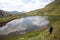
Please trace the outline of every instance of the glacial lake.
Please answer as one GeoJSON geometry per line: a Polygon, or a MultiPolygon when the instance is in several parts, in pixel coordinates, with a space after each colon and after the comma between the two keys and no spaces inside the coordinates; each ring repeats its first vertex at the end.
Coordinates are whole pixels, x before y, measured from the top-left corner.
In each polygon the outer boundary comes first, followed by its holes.
{"type": "Polygon", "coordinates": [[[48,23],[49,25],[49,21],[48,18],[47,20],[48,16],[32,16],[28,17],[21,17],[23,18],[13,20],[7,23],[5,26],[1,27],[0,28],[0,35],[13,33],[20,34],[24,34],[28,32],[29,32],[40,29],[47,27],[48,23]]]}

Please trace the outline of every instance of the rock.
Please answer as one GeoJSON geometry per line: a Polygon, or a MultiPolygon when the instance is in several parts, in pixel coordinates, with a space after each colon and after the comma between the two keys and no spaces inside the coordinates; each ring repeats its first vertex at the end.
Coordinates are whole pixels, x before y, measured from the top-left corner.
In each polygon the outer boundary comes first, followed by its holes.
{"type": "Polygon", "coordinates": [[[5,17],[11,16],[11,14],[9,14],[6,12],[2,10],[0,10],[0,18],[5,17]]]}

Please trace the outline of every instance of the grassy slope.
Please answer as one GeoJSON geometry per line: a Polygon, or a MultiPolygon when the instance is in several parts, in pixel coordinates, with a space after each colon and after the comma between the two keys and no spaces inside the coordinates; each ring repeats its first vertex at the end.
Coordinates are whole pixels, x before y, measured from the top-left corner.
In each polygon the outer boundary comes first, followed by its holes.
{"type": "Polygon", "coordinates": [[[57,0],[53,2],[48,5],[44,8],[43,7],[44,12],[50,13],[47,15],[56,15],[60,16],[60,0],[57,0]]]}
{"type": "Polygon", "coordinates": [[[50,16],[51,15],[56,16],[60,16],[60,0],[57,0],[47,5],[46,6],[45,8],[36,10],[35,11],[27,12],[29,13],[25,15],[31,16],[36,15],[41,15],[39,16],[43,15],[47,15],[50,16]],[[49,14],[44,14],[44,13],[48,13],[49,14]]]}
{"type": "Polygon", "coordinates": [[[12,15],[14,16],[10,16],[5,18],[0,18],[0,26],[2,26],[6,24],[8,22],[14,19],[20,18],[20,16],[18,15],[12,15]]]}

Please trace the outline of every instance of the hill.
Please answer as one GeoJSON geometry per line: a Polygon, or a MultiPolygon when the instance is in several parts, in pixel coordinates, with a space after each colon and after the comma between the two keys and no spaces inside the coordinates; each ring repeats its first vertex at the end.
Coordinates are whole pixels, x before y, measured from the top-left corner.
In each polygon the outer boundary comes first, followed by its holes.
{"type": "Polygon", "coordinates": [[[6,11],[0,10],[0,27],[4,26],[6,23],[10,21],[21,17],[25,17],[27,15],[25,13],[27,12],[23,12],[13,11],[6,11]]]}
{"type": "Polygon", "coordinates": [[[60,15],[60,0],[55,0],[55,1],[49,4],[44,8],[43,7],[43,11],[49,13],[49,15],[60,15]]]}
{"type": "Polygon", "coordinates": [[[23,11],[24,12],[13,11],[9,11],[10,14],[21,14],[19,15],[23,14],[27,13],[23,11]]]}
{"type": "Polygon", "coordinates": [[[41,15],[39,16],[44,15],[51,15],[56,16],[60,16],[60,0],[56,0],[51,3],[45,6],[44,8],[35,10],[27,13],[26,15],[32,16],[31,15],[33,16],[34,15],[41,15]]]}
{"type": "Polygon", "coordinates": [[[16,19],[22,17],[18,14],[16,15],[15,13],[14,15],[10,12],[5,11],[1,10],[0,11],[0,27],[4,26],[6,23],[14,19],[16,19]]]}
{"type": "Polygon", "coordinates": [[[8,17],[12,15],[10,14],[9,14],[6,12],[2,10],[0,10],[0,18],[4,17],[8,17]]]}

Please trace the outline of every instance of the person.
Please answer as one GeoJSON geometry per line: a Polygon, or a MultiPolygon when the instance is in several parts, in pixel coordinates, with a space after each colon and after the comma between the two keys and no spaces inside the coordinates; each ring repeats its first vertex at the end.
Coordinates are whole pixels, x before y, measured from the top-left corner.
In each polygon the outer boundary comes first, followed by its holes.
{"type": "Polygon", "coordinates": [[[50,34],[52,34],[53,28],[51,24],[49,30],[50,34]]]}

